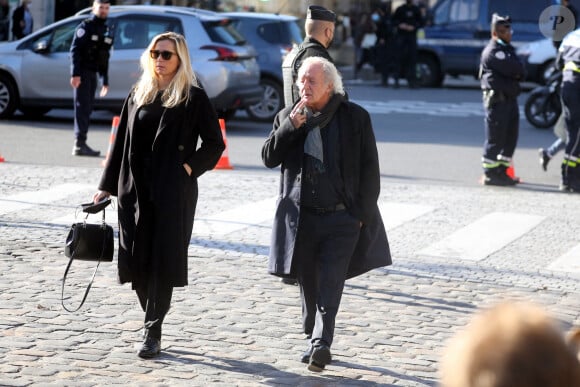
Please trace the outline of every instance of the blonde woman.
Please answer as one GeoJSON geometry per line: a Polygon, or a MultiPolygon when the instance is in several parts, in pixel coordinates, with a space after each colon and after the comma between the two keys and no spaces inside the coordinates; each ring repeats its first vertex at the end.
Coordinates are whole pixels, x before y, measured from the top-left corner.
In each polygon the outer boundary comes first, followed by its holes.
{"type": "Polygon", "coordinates": [[[214,167],[225,147],[215,112],[206,94],[196,83],[186,42],[182,35],[170,31],[156,36],[141,57],[142,76],[124,103],[115,142],[93,201],[98,202],[112,195],[118,197],[119,241],[118,274],[120,283],[130,282],[145,313],[144,326],[144,341],[137,355],[143,358],[151,358],[160,354],[162,322],[169,309],[174,287],[182,287],[188,284],[187,256],[198,194],[197,177],[214,167]]]}

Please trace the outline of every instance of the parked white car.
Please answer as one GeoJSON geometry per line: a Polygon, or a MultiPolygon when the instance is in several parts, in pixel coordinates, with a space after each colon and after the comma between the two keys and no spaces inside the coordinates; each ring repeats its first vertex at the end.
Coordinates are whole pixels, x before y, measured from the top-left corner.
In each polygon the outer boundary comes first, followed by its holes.
{"type": "Polygon", "coordinates": [[[523,59],[528,73],[527,79],[544,85],[554,70],[554,64],[557,53],[557,51],[551,39],[546,38],[544,39],[538,40],[526,43],[518,47],[516,51],[519,57],[523,59]]]}
{"type": "MultiPolygon", "coordinates": [[[[244,109],[261,101],[263,92],[260,82],[260,69],[256,59],[256,52],[235,29],[227,17],[213,12],[181,7],[147,6],[111,6],[108,23],[114,30],[114,42],[109,65],[109,92],[105,98],[96,98],[94,108],[119,111],[126,96],[140,74],[139,57],[154,36],[165,31],[175,31],[183,34],[187,39],[193,68],[198,79],[220,116],[227,118],[232,116],[237,109],[244,109]]],[[[75,29],[81,21],[88,17],[90,8],[76,15],[49,25],[19,40],[0,44],[0,119],[10,117],[17,108],[26,115],[41,115],[54,108],[73,108],[73,92],[70,86],[70,56],[69,51],[75,29]]]]}

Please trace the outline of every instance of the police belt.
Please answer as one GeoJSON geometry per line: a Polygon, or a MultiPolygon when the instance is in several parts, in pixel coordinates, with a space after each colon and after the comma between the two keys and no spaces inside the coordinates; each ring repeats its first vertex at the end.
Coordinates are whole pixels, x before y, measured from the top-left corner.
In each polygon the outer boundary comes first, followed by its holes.
{"type": "Polygon", "coordinates": [[[483,89],[483,94],[485,98],[488,98],[493,99],[494,102],[501,102],[506,101],[511,98],[509,98],[504,92],[497,91],[492,89],[483,89]]]}
{"type": "Polygon", "coordinates": [[[324,215],[333,213],[347,209],[346,208],[346,207],[343,203],[339,203],[339,204],[333,206],[327,207],[319,207],[301,206],[301,209],[316,215],[324,215]]]}

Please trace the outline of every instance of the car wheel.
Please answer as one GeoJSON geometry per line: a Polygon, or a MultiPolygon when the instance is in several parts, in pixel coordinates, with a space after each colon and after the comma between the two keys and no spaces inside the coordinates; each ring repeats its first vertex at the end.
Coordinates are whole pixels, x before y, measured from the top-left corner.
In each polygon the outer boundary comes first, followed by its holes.
{"type": "Polygon", "coordinates": [[[0,118],[7,118],[11,117],[16,109],[16,100],[17,102],[16,88],[14,84],[10,78],[5,75],[0,74],[0,118]]]}
{"type": "Polygon", "coordinates": [[[26,116],[30,118],[39,118],[43,116],[48,113],[51,109],[52,108],[46,107],[20,107],[19,110],[26,116]]]}
{"type": "Polygon", "coordinates": [[[251,119],[264,122],[272,122],[275,116],[283,107],[284,102],[283,99],[283,90],[281,84],[271,79],[263,78],[261,84],[264,90],[263,99],[258,103],[247,108],[246,110],[251,119]]]}
{"type": "Polygon", "coordinates": [[[440,66],[437,62],[432,56],[423,54],[418,56],[417,64],[417,68],[418,78],[420,86],[425,87],[439,87],[442,85],[444,76],[441,72],[440,66]]]}

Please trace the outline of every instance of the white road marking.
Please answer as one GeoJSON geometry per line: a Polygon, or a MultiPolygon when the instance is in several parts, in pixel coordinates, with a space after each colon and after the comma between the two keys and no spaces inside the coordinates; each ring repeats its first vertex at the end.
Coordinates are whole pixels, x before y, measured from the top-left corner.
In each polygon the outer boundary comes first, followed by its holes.
{"type": "Polygon", "coordinates": [[[74,194],[79,191],[94,188],[92,185],[68,183],[54,186],[47,189],[35,191],[29,191],[4,197],[0,197],[0,215],[23,210],[40,205],[46,205],[52,202],[63,199],[74,194]]]}
{"type": "Polygon", "coordinates": [[[580,244],[573,248],[553,262],[547,267],[550,270],[570,272],[576,273],[580,273],[580,244]]]}
{"type": "Polygon", "coordinates": [[[434,210],[434,208],[429,206],[402,203],[386,202],[379,204],[379,209],[386,229],[390,230],[395,228],[416,218],[434,210]]]}
{"type": "Polygon", "coordinates": [[[510,243],[517,239],[538,225],[545,217],[541,216],[522,214],[516,213],[496,212],[484,216],[472,223],[460,229],[442,240],[431,245],[424,249],[417,252],[418,255],[461,259],[475,261],[481,260],[510,243]]]}

